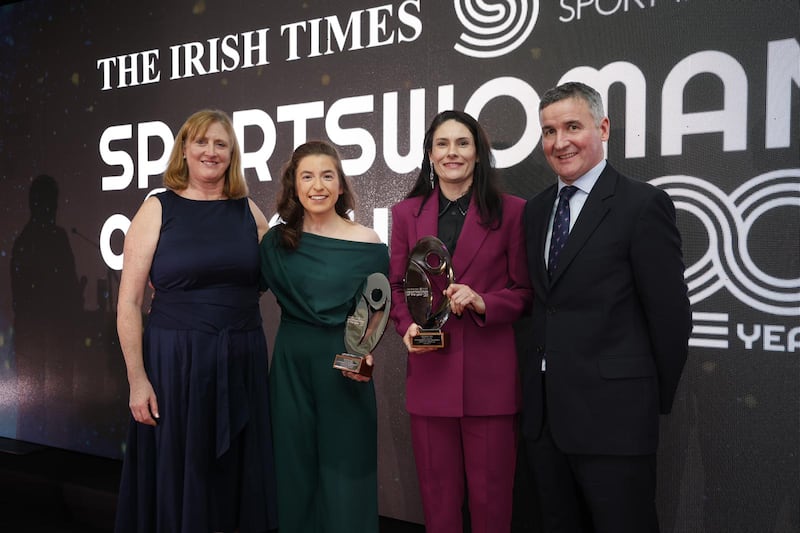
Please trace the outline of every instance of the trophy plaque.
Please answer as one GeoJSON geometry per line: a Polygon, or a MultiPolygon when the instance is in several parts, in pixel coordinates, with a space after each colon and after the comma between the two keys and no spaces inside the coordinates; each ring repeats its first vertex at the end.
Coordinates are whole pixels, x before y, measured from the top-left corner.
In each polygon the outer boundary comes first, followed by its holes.
{"type": "Polygon", "coordinates": [[[419,334],[412,338],[412,345],[421,347],[444,348],[446,335],[441,328],[448,319],[450,311],[450,300],[444,295],[444,291],[454,280],[451,255],[442,241],[432,236],[426,236],[419,240],[410,253],[404,281],[404,291],[406,304],[414,321],[420,326],[419,334]]]}
{"type": "Polygon", "coordinates": [[[339,370],[352,372],[367,377],[371,377],[373,368],[366,363],[365,356],[373,350],[380,340],[384,332],[388,320],[391,298],[391,289],[387,277],[379,272],[369,275],[356,295],[351,313],[347,317],[344,340],[347,353],[338,354],[334,357],[333,368],[339,370]]]}

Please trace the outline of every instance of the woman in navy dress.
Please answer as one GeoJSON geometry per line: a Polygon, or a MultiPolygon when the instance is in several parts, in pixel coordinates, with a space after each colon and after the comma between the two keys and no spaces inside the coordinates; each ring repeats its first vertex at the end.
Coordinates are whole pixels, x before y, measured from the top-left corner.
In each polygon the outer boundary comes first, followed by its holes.
{"type": "Polygon", "coordinates": [[[264,532],[276,527],[275,487],[267,377],[267,350],[258,303],[259,241],[269,227],[264,216],[250,199],[242,172],[240,151],[229,117],[223,112],[203,109],[190,117],[177,134],[163,182],[168,190],[146,199],[131,223],[124,245],[124,264],[120,286],[117,324],[130,387],[131,421],[120,490],[116,532],[204,533],[209,532],[264,532]],[[148,279],[156,291],[142,337],[142,307],[148,279]]]}

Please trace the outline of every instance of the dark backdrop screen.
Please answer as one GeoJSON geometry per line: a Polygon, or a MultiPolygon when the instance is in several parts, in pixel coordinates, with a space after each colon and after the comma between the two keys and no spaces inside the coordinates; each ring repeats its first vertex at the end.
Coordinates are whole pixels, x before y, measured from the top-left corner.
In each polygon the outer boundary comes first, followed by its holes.
{"type": "MultiPolygon", "coordinates": [[[[125,370],[115,331],[115,310],[124,233],[143,198],[157,187],[177,128],[197,108],[216,107],[231,113],[244,151],[244,165],[254,201],[272,218],[279,168],[294,146],[310,138],[328,138],[340,148],[360,201],[354,217],[388,239],[388,208],[404,196],[421,161],[422,134],[438,109],[464,108],[486,125],[508,191],[528,199],[555,179],[542,158],[537,111],[540,94],[560,82],[575,79],[594,85],[603,95],[612,126],[607,156],[620,171],[663,188],[675,199],[683,238],[694,323],[690,355],[673,414],[663,420],[659,478],[659,505],[665,531],[798,531],[800,412],[800,12],[797,1],[666,0],[450,1],[401,0],[292,2],[230,0],[129,2],[29,0],[0,8],[0,435],[113,458],[122,456],[128,412],[125,370]]],[[[389,330],[378,350],[378,371],[381,513],[409,520],[422,520],[402,398],[405,361],[399,338],[389,330]]],[[[269,295],[262,304],[268,338],[274,335],[278,312],[269,295]]]]}

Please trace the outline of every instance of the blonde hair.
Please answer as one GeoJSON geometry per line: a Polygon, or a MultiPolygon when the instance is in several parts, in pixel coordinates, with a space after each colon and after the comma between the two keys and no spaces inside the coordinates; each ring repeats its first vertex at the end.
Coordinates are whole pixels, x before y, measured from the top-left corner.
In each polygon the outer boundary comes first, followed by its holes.
{"type": "Polygon", "coordinates": [[[184,157],[184,148],[187,143],[204,136],[211,125],[216,123],[221,125],[231,139],[231,155],[229,165],[225,172],[223,192],[227,198],[235,199],[248,196],[249,190],[242,171],[240,146],[234,132],[231,118],[223,111],[211,109],[205,109],[196,112],[187,119],[176,136],[166,170],[163,176],[163,183],[165,187],[178,191],[186,189],[189,181],[188,166],[184,157]]]}

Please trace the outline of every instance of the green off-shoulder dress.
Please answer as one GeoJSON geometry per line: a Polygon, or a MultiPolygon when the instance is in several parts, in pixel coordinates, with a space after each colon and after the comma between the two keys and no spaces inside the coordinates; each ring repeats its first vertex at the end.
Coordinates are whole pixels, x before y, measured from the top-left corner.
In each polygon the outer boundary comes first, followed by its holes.
{"type": "Polygon", "coordinates": [[[361,383],[346,378],[332,366],[334,356],[344,350],[344,324],[355,295],[370,273],[388,273],[388,250],[385,244],[347,241],[303,233],[297,250],[287,250],[279,244],[279,228],[272,228],[261,242],[262,289],[272,290],[281,309],[281,319],[275,342],[269,378],[278,494],[278,519],[280,532],[303,533],[378,533],[377,489],[377,423],[374,383],[361,383]]]}

